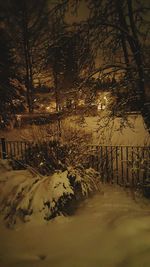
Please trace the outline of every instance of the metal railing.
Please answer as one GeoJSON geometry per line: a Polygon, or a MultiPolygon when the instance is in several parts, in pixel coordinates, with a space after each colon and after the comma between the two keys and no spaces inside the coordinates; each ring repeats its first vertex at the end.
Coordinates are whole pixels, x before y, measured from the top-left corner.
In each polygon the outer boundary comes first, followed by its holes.
{"type": "Polygon", "coordinates": [[[5,138],[1,138],[0,143],[0,158],[4,159],[11,158],[11,159],[24,160],[25,162],[26,158],[26,152],[28,151],[32,144],[32,142],[22,141],[6,141],[5,138]]]}
{"type": "MultiPolygon", "coordinates": [[[[100,175],[102,182],[106,182],[129,186],[135,186],[141,183],[145,183],[148,178],[150,181],[150,146],[140,146],[90,146],[88,150],[89,151],[88,162],[88,166],[93,168],[100,173],[100,175]]],[[[29,157],[31,159],[33,154],[40,152],[43,148],[49,155],[48,151],[50,151],[51,142],[45,142],[37,144],[32,142],[22,141],[8,141],[1,137],[0,142],[0,158],[4,159],[9,158],[26,162],[28,162],[29,157]]]]}
{"type": "Polygon", "coordinates": [[[132,186],[145,183],[147,179],[150,179],[150,147],[143,146],[92,146],[90,156],[90,166],[100,173],[101,178],[103,182],[117,183],[121,185],[132,186]]]}

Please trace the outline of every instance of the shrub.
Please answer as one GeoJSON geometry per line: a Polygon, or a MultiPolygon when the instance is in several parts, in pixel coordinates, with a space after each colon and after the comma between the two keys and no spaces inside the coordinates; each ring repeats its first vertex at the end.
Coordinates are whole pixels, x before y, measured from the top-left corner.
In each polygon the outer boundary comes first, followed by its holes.
{"type": "Polygon", "coordinates": [[[92,143],[92,134],[80,129],[81,128],[76,128],[68,126],[64,126],[66,127],[62,128],[62,137],[61,141],[63,145],[65,145],[67,148],[66,162],[67,166],[71,166],[82,165],[86,167],[88,163],[89,156],[89,151],[90,149],[88,145],[92,143]]]}
{"type": "Polygon", "coordinates": [[[81,130],[70,127],[65,127],[62,131],[62,136],[60,140],[48,141],[44,142],[40,142],[38,138],[28,149],[25,154],[26,163],[34,168],[43,175],[48,175],[53,173],[57,170],[64,170],[71,166],[75,167],[80,164],[86,168],[88,165],[88,161],[89,157],[88,155],[89,149],[87,145],[91,139],[91,134],[85,132],[81,130]]]}
{"type": "Polygon", "coordinates": [[[40,214],[44,219],[48,220],[62,214],[67,215],[72,214],[79,201],[87,197],[100,188],[100,181],[99,174],[92,169],[88,169],[88,155],[87,140],[89,140],[89,135],[79,130],[78,131],[70,128],[70,129],[60,141],[40,142],[31,145],[26,152],[25,157],[27,161],[27,170],[23,170],[24,174],[21,180],[19,170],[17,174],[18,178],[11,178],[11,182],[7,181],[5,186],[11,189],[1,197],[1,207],[8,225],[15,224],[18,218],[24,221],[32,217],[36,214],[40,214]]]}
{"type": "Polygon", "coordinates": [[[69,215],[73,213],[75,209],[77,202],[86,197],[93,192],[100,189],[99,185],[99,181],[98,174],[91,169],[85,170],[83,167],[79,166],[76,169],[70,168],[64,171],[59,171],[49,176],[41,176],[27,170],[21,171],[15,171],[11,172],[11,178],[6,180],[3,184],[3,189],[1,195],[0,202],[1,210],[4,216],[6,222],[9,227],[16,223],[18,219],[24,222],[34,217],[39,218],[39,216],[43,219],[48,220],[60,215],[69,215]]]}
{"type": "Polygon", "coordinates": [[[62,170],[66,169],[66,162],[67,148],[65,145],[61,145],[60,142],[56,141],[52,141],[48,142],[45,142],[36,144],[32,144],[25,153],[26,163],[27,165],[31,166],[37,170],[40,174],[44,175],[48,175],[53,173],[57,170],[62,170]]]}

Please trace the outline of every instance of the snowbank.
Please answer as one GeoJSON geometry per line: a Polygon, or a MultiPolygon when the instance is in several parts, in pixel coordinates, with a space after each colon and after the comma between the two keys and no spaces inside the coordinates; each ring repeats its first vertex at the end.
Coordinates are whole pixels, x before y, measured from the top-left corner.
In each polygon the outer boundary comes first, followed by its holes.
{"type": "Polygon", "coordinates": [[[150,240],[149,236],[150,228],[150,205],[142,200],[138,201],[134,201],[130,193],[123,190],[118,187],[106,186],[103,188],[104,194],[99,194],[90,199],[88,199],[81,206],[75,216],[69,217],[58,217],[52,221],[46,222],[33,221],[26,224],[20,225],[14,230],[9,230],[0,225],[0,234],[1,238],[0,247],[0,266],[5,267],[56,267],[119,267],[148,267],[150,260],[150,240]]]}

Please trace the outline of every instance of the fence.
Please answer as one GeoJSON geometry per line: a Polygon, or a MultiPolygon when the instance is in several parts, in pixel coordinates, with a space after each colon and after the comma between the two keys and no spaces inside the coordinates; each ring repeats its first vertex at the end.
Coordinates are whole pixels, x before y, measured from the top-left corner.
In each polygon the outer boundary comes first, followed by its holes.
{"type": "Polygon", "coordinates": [[[23,141],[7,141],[3,138],[1,138],[0,145],[0,158],[6,159],[7,158],[11,158],[13,159],[26,161],[27,156],[27,151],[29,151],[32,144],[31,142],[23,141]]]}
{"type": "MultiPolygon", "coordinates": [[[[140,147],[130,146],[90,146],[89,154],[88,166],[93,168],[100,173],[101,178],[103,182],[117,183],[117,184],[133,186],[141,183],[145,183],[147,179],[150,179],[150,147],[144,147],[138,146],[140,147]]],[[[26,162],[33,152],[41,151],[43,148],[48,151],[52,142],[45,142],[43,147],[43,144],[35,144],[30,142],[22,141],[7,141],[3,138],[1,138],[0,145],[0,157],[4,159],[7,158],[11,158],[19,160],[26,162]]]]}
{"type": "Polygon", "coordinates": [[[146,183],[146,179],[150,179],[150,147],[145,147],[137,146],[139,147],[131,146],[92,146],[91,149],[90,162],[90,166],[95,169],[100,173],[102,181],[105,182],[110,182],[128,186],[136,186],[137,184],[141,184],[146,183]]]}

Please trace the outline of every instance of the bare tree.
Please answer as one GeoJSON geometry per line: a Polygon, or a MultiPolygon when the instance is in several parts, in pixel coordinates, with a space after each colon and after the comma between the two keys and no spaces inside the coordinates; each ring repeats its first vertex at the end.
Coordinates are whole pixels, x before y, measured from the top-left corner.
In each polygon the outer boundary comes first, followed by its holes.
{"type": "Polygon", "coordinates": [[[27,90],[26,94],[27,96],[27,100],[29,112],[33,112],[33,83],[34,73],[37,68],[37,65],[41,63],[39,60],[41,52],[41,42],[44,43],[43,36],[45,32],[44,29],[47,21],[47,17],[45,15],[46,1],[42,0],[38,1],[38,6],[37,1],[33,0],[31,1],[27,1],[23,0],[23,1],[14,0],[13,2],[8,0],[3,6],[4,17],[5,29],[9,34],[12,40],[14,49],[14,53],[16,56],[16,64],[18,64],[18,68],[20,73],[22,72],[23,77],[27,90]],[[38,48],[38,53],[36,52],[38,48]]]}
{"type": "MultiPolygon", "coordinates": [[[[139,109],[145,118],[148,116],[145,104],[146,100],[145,89],[145,71],[147,67],[144,58],[144,44],[149,32],[149,23],[147,18],[149,9],[146,4],[146,1],[130,0],[125,0],[121,1],[117,0],[113,1],[108,0],[96,1],[89,0],[86,2],[89,9],[89,18],[83,23],[83,30],[86,34],[88,28],[90,44],[95,53],[95,59],[98,63],[98,54],[100,54],[99,66],[97,63],[97,68],[88,76],[90,77],[96,74],[99,74],[99,78],[110,76],[118,77],[122,82],[122,86],[124,86],[125,90],[129,92],[129,96],[135,97],[139,109]]],[[[77,26],[81,27],[80,22],[77,26]]]]}

